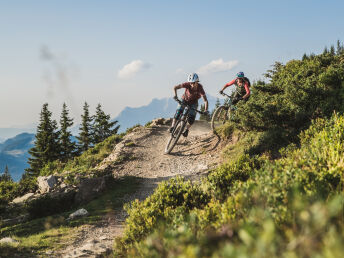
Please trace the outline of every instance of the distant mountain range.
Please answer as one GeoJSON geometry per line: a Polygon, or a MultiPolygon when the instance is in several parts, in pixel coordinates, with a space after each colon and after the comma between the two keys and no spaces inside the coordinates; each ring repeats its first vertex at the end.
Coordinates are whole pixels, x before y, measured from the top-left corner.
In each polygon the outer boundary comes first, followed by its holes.
{"type": "MultiPolygon", "coordinates": [[[[126,129],[131,127],[137,124],[143,125],[152,120],[156,118],[166,118],[173,117],[175,113],[177,106],[177,102],[170,98],[164,98],[162,99],[153,99],[148,105],[134,108],[130,107],[125,107],[123,111],[116,117],[112,120],[117,120],[120,127],[120,132],[124,132],[126,129]]],[[[211,111],[215,106],[217,98],[207,95],[209,104],[209,110],[211,111]]],[[[199,101],[199,105],[204,104],[202,99],[199,101]]]]}
{"type": "Polygon", "coordinates": [[[31,124],[21,128],[14,128],[16,127],[10,128],[0,128],[0,142],[4,142],[7,139],[14,137],[19,134],[24,133],[35,133],[36,131],[36,126],[32,124],[31,124]]]}
{"type": "Polygon", "coordinates": [[[7,140],[0,144],[0,172],[3,173],[6,165],[8,166],[10,174],[15,181],[18,181],[26,168],[28,167],[27,160],[29,156],[28,151],[32,146],[33,148],[33,143],[35,138],[35,134],[25,133],[21,133],[14,137],[7,140]]]}

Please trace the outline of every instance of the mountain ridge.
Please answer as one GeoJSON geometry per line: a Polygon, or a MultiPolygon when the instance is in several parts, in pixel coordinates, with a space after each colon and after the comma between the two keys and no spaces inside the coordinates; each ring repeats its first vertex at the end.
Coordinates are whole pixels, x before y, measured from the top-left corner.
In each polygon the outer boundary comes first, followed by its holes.
{"type": "MultiPolygon", "coordinates": [[[[163,98],[159,99],[154,97],[149,104],[138,107],[125,107],[112,121],[117,121],[120,126],[119,132],[123,132],[127,129],[137,124],[143,125],[152,120],[158,118],[168,118],[173,117],[177,107],[178,103],[171,98],[163,98]]],[[[207,95],[209,106],[209,110],[212,110],[215,106],[216,100],[218,99],[210,95],[207,95]]],[[[199,103],[199,108],[203,103],[202,99],[199,103]]]]}

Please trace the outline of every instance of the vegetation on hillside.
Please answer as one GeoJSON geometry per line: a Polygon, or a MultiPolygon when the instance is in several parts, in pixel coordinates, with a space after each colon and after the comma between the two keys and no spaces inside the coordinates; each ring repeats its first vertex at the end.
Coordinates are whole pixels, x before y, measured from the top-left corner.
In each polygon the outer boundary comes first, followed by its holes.
{"type": "MultiPolygon", "coordinates": [[[[333,46],[319,55],[304,55],[302,60],[292,60],[286,64],[276,63],[267,74],[268,82],[258,81],[252,87],[252,96],[248,102],[238,104],[236,120],[220,129],[220,135],[231,138],[231,144],[224,149],[224,157],[228,159],[200,182],[194,183],[178,177],[160,184],[152,195],[142,202],[137,200],[124,206],[128,213],[123,237],[117,239],[114,248],[115,256],[144,257],[264,257],[268,256],[275,257],[340,257],[344,250],[343,196],[344,168],[344,69],[344,48],[339,42],[336,50],[333,46]]],[[[107,156],[121,137],[116,134],[99,143],[94,142],[103,139],[98,130],[106,127],[99,119],[97,131],[92,129],[87,102],[84,109],[85,126],[81,128],[80,139],[86,139],[84,143],[79,140],[79,148],[83,153],[67,160],[58,158],[36,162],[40,167],[37,175],[47,175],[55,173],[65,173],[70,183],[75,183],[76,175],[98,175],[95,166],[107,156]],[[91,131],[98,132],[97,138],[91,135],[91,131]]],[[[44,229],[42,222],[48,218],[30,221],[27,225],[21,224],[4,228],[1,232],[2,236],[7,236],[14,232],[18,233],[17,238],[26,243],[28,225],[33,227],[30,237],[34,244],[29,243],[24,247],[35,246],[37,253],[51,247],[55,235],[68,232],[74,233],[73,225],[53,215],[52,231],[44,229]]],[[[34,175],[25,174],[19,184],[8,180],[0,182],[0,209],[5,210],[7,202],[17,195],[36,187],[34,175]]],[[[56,149],[60,151],[58,140],[60,136],[50,116],[46,106],[47,113],[40,116],[50,123],[50,128],[57,132],[56,149]]],[[[64,124],[66,130],[72,121],[68,117],[68,112],[61,112],[65,114],[64,124]]],[[[99,118],[109,119],[99,107],[99,118]]],[[[49,142],[46,134],[41,133],[42,138],[49,142]]],[[[98,205],[92,212],[97,217],[98,205]]],[[[123,189],[128,193],[133,189],[130,183],[130,189],[123,189]]],[[[108,203],[105,195],[101,200],[108,203]]],[[[39,213],[39,205],[35,208],[39,213]]]]}
{"type": "Polygon", "coordinates": [[[344,226],[342,216],[344,209],[343,183],[344,179],[344,115],[344,49],[339,43],[336,51],[332,48],[319,55],[305,55],[302,60],[293,60],[284,65],[276,63],[273,69],[267,73],[270,82],[257,82],[252,88],[252,97],[247,103],[238,105],[238,119],[236,125],[232,124],[224,127],[223,134],[232,137],[236,134],[241,145],[237,147],[240,151],[227,149],[227,155],[235,151],[235,157],[230,159],[211,173],[198,185],[182,179],[173,179],[160,185],[152,195],[142,202],[136,201],[126,206],[129,215],[124,236],[116,240],[114,252],[116,256],[142,257],[264,257],[268,256],[309,257],[319,256],[338,257],[344,252],[344,226]],[[279,157],[272,161],[269,157],[279,157]]]}
{"type": "Polygon", "coordinates": [[[52,119],[52,114],[49,110],[46,102],[42,108],[40,115],[40,122],[38,126],[34,146],[29,152],[31,155],[28,162],[30,166],[24,174],[18,183],[11,180],[1,180],[0,185],[0,210],[6,210],[7,204],[15,198],[29,192],[33,192],[37,190],[37,184],[36,180],[38,176],[42,176],[54,174],[61,174],[68,170],[69,172],[66,182],[75,183],[75,174],[85,175],[86,172],[93,173],[97,176],[94,167],[104,159],[112,150],[121,138],[117,133],[119,126],[115,126],[117,121],[110,122],[110,116],[105,114],[99,103],[94,116],[90,116],[88,110],[88,105],[86,102],[84,108],[85,114],[81,117],[87,121],[85,130],[84,122],[80,129],[80,133],[78,146],[72,142],[70,128],[73,124],[73,120],[69,116],[69,112],[66,104],[63,104],[60,120],[60,129],[58,129],[56,121],[52,119]],[[89,138],[86,145],[83,141],[85,133],[89,138]]]}

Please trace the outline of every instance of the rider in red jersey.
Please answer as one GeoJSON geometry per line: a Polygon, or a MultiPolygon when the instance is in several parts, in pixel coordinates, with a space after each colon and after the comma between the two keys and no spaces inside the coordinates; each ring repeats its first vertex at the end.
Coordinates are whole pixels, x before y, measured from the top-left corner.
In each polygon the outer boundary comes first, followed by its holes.
{"type": "Polygon", "coordinates": [[[248,78],[244,76],[244,74],[243,72],[239,72],[238,74],[237,72],[237,77],[223,86],[222,90],[220,92],[221,95],[225,89],[230,86],[234,84],[236,85],[236,90],[233,92],[232,97],[232,102],[234,105],[240,101],[241,100],[247,101],[249,99],[250,95],[250,82],[248,78]]]}

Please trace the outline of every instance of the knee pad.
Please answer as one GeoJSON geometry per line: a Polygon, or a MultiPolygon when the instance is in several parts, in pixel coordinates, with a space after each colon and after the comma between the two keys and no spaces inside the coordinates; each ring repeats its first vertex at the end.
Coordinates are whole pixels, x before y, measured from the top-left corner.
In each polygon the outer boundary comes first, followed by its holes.
{"type": "Polygon", "coordinates": [[[177,119],[179,119],[181,115],[183,110],[180,108],[179,107],[176,111],[174,118],[177,119]]]}

